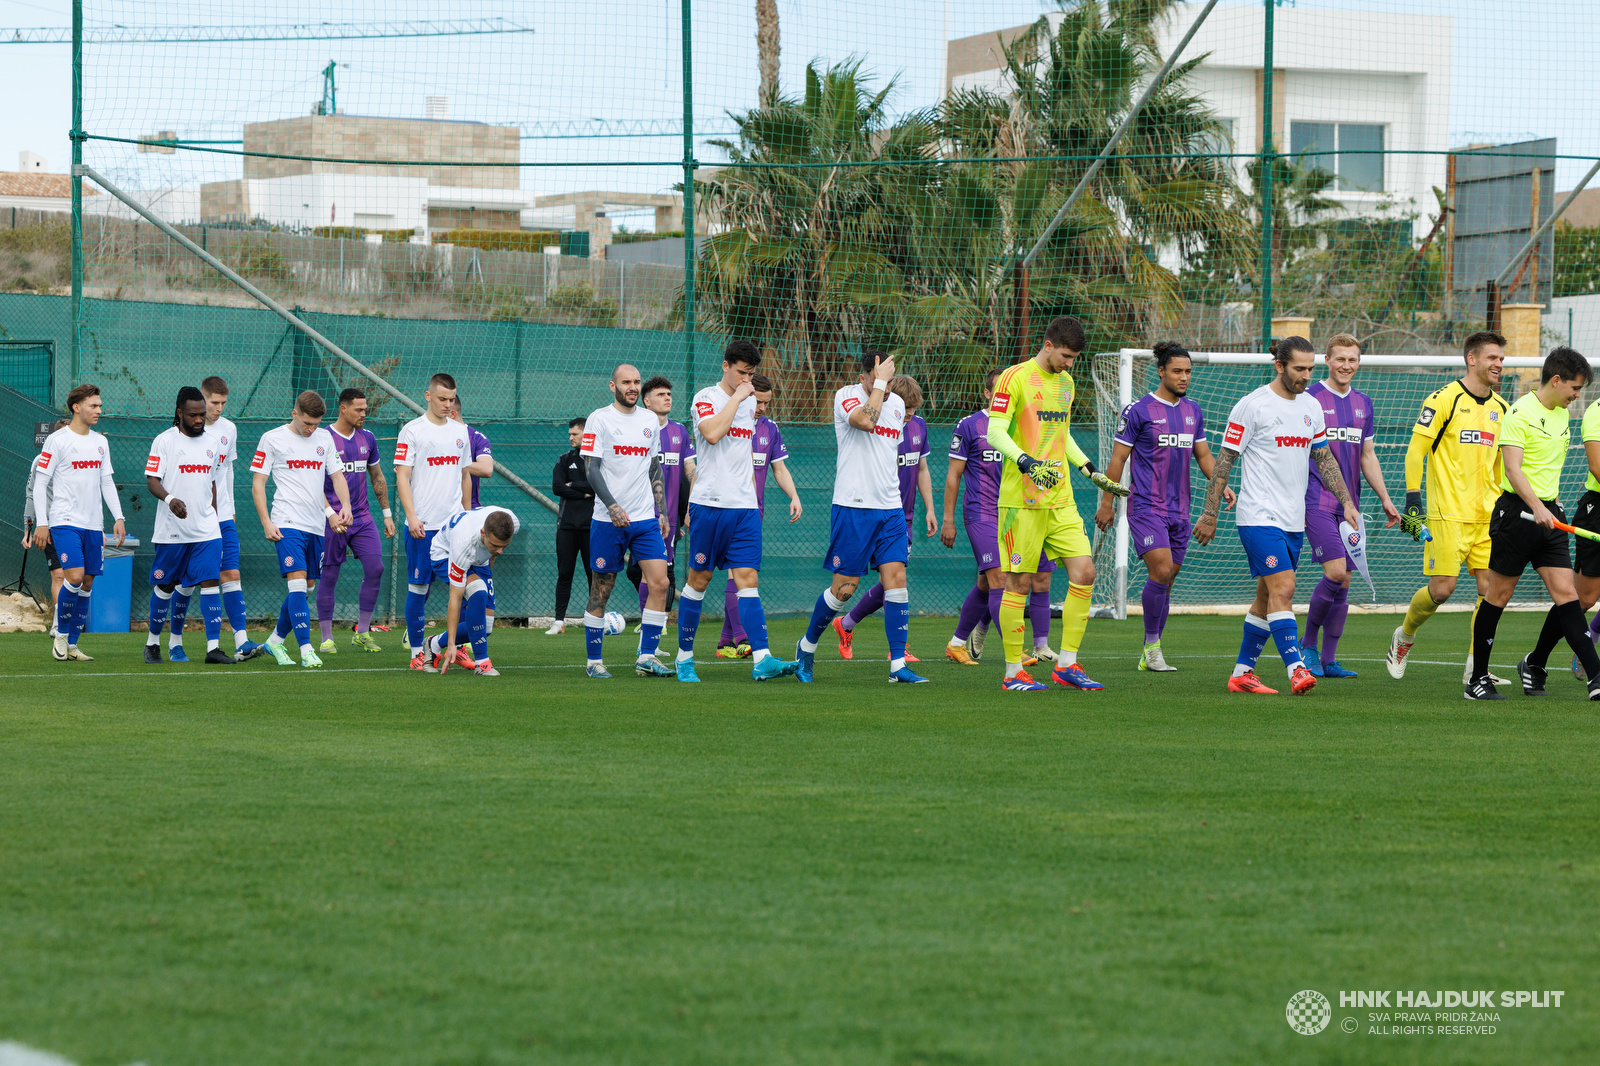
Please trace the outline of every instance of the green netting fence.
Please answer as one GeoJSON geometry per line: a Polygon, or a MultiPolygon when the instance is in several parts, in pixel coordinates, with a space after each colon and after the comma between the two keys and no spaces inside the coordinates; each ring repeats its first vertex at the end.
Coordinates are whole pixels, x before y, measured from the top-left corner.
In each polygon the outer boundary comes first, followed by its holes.
{"type": "MultiPolygon", "coordinates": [[[[74,29],[15,30],[2,43],[73,42],[73,161],[85,166],[70,216],[0,216],[1,320],[12,338],[55,340],[53,400],[82,379],[102,382],[117,416],[164,417],[176,388],[204,372],[228,376],[246,418],[275,417],[298,387],[332,388],[360,376],[208,266],[211,255],[410,396],[436,368],[462,381],[469,417],[528,444],[595,400],[597,376],[624,359],[674,380],[679,408],[715,375],[718,349],[731,337],[755,340],[778,387],[773,413],[797,441],[827,420],[827,402],[865,346],[885,348],[924,386],[930,424],[945,427],[974,407],[983,372],[1032,353],[1050,317],[1074,313],[1089,325],[1091,353],[1178,339],[1196,351],[1261,351],[1274,335],[1354,333],[1373,352],[1442,356],[1485,325],[1506,332],[1513,355],[1534,356],[1559,340],[1600,350],[1600,190],[1585,189],[1600,160],[1582,51],[1549,45],[1600,36],[1600,9],[1582,0],[1056,0],[874,0],[787,6],[768,0],[562,5],[287,0],[267,11],[232,0],[73,0],[74,29]],[[114,186],[162,221],[157,226],[110,190],[114,186]]],[[[544,459],[510,449],[522,477],[541,485],[544,459]]],[[[1092,434],[1098,414],[1086,387],[1075,417],[1092,434]]],[[[803,477],[829,467],[819,452],[803,477]]]]}

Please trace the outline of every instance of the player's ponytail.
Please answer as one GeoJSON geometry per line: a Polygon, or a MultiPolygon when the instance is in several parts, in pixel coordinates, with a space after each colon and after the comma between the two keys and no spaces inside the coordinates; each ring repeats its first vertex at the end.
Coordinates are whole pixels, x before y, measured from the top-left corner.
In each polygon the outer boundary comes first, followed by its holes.
{"type": "Polygon", "coordinates": [[[1176,342],[1169,341],[1157,343],[1153,349],[1157,369],[1165,369],[1173,358],[1180,357],[1193,360],[1191,354],[1184,346],[1176,342]]]}

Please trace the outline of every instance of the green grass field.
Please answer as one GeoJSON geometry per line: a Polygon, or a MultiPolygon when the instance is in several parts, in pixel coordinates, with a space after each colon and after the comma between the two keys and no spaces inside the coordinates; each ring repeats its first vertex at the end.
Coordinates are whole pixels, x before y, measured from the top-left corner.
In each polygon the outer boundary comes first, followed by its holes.
{"type": "MultiPolygon", "coordinates": [[[[582,677],[582,635],[496,630],[497,679],[398,671],[401,653],[339,653],[326,668],[143,666],[138,635],[83,637],[95,664],[54,664],[41,635],[0,636],[0,1036],[89,1065],[578,1063],[582,1064],[1590,1063],[1600,1060],[1600,839],[1595,785],[1600,715],[1568,673],[1552,674],[1549,698],[1474,705],[1460,698],[1466,615],[1441,615],[1423,631],[1408,678],[1391,682],[1379,661],[1395,618],[1353,618],[1340,657],[1363,674],[1300,698],[1231,696],[1222,689],[1238,642],[1238,619],[1174,617],[1164,646],[1180,673],[1155,677],[1134,670],[1139,623],[1092,622],[1084,662],[1108,691],[1004,695],[997,668],[926,662],[931,686],[885,685],[881,627],[864,623],[854,664],[823,645],[816,684],[750,684],[746,666],[713,661],[697,688],[621,674],[609,683],[582,677]],[[1564,990],[1560,1009],[1500,1008],[1493,1035],[1376,1035],[1365,1010],[1339,1008],[1339,990],[1564,990]],[[1315,988],[1334,1001],[1332,1025],[1316,1036],[1297,1035],[1284,1020],[1289,996],[1315,988]]],[[[1533,641],[1538,616],[1507,615],[1495,660],[1508,666],[1533,641]]],[[[912,648],[933,660],[950,622],[917,619],[912,648]]],[[[802,622],[780,620],[773,643],[790,648],[802,622]]],[[[1262,677],[1284,679],[1269,646],[1262,677]]],[[[632,636],[609,641],[614,665],[632,636]]]]}

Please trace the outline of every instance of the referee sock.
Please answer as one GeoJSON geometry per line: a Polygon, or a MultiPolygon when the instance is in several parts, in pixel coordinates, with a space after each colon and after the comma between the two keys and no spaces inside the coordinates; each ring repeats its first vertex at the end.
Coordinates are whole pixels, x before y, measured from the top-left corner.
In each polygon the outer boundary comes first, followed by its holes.
{"type": "Polygon", "coordinates": [[[1415,637],[1418,628],[1433,615],[1440,605],[1434,601],[1427,585],[1418,589],[1412,598],[1401,627],[1403,634],[1408,638],[1415,637]]]}
{"type": "MultiPolygon", "coordinates": [[[[693,660],[694,643],[703,608],[704,590],[698,591],[686,584],[679,593],[679,648],[677,658],[680,662],[693,660]]],[[[725,618],[725,629],[728,624],[725,618]]]]}
{"type": "Polygon", "coordinates": [[[1547,613],[1535,645],[1526,658],[1528,664],[1541,668],[1546,668],[1551,653],[1566,633],[1561,609],[1562,605],[1553,605],[1547,613]]]}
{"type": "Polygon", "coordinates": [[[1242,641],[1233,675],[1236,677],[1253,672],[1267,641],[1271,634],[1269,623],[1266,619],[1247,612],[1244,620],[1242,641]]]}
{"type": "MultiPolygon", "coordinates": [[[[1471,677],[1474,683],[1485,678],[1488,674],[1490,655],[1498,624],[1504,608],[1496,606],[1481,598],[1474,613],[1472,626],[1473,648],[1471,677]]],[[[1591,657],[1594,652],[1591,645],[1591,657]]]]}

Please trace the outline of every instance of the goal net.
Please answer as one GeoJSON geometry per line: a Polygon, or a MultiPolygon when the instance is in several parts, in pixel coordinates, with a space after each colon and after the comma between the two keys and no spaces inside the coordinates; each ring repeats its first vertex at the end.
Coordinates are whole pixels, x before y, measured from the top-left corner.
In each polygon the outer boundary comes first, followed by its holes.
{"type": "MultiPolygon", "coordinates": [[[[1375,446],[1386,486],[1397,507],[1404,507],[1404,454],[1423,399],[1462,374],[1460,357],[1365,355],[1352,386],[1372,398],[1376,429],[1375,446]]],[[[1195,611],[1240,609],[1252,601],[1255,585],[1230,512],[1224,509],[1219,519],[1217,536],[1208,547],[1192,543],[1172,591],[1173,609],[1195,611]]],[[[1386,529],[1375,491],[1363,481],[1359,502],[1369,533],[1367,554],[1373,587],[1358,574],[1352,579],[1351,605],[1405,605],[1421,582],[1421,548],[1397,529],[1386,529]]],[[[1194,370],[1188,395],[1204,409],[1208,439],[1215,455],[1229,411],[1240,398],[1273,378],[1271,355],[1260,353],[1193,353],[1194,370]]],[[[1115,430],[1122,407],[1158,386],[1153,354],[1145,348],[1095,355],[1092,370],[1099,425],[1099,465],[1110,460],[1115,430]]],[[[1125,505],[1119,504],[1114,527],[1099,536],[1096,545],[1097,576],[1094,602],[1099,612],[1125,618],[1130,598],[1136,607],[1147,572],[1129,538],[1125,505]]],[[[1563,474],[1562,497],[1571,505],[1581,493],[1587,467],[1576,421],[1586,400],[1573,404],[1573,440],[1563,474]]],[[[1540,359],[1507,359],[1501,391],[1508,404],[1537,383],[1540,359]]],[[[1322,573],[1308,550],[1301,556],[1296,599],[1304,603],[1322,573]]],[[[1530,570],[1517,589],[1515,600],[1536,602],[1545,596],[1537,577],[1530,570]]],[[[1207,485],[1196,466],[1191,468],[1191,517],[1199,517],[1207,485]]],[[[1325,378],[1324,359],[1319,353],[1313,381],[1325,378]]],[[[1471,605],[1471,595],[1457,597],[1458,604],[1471,605]]]]}

